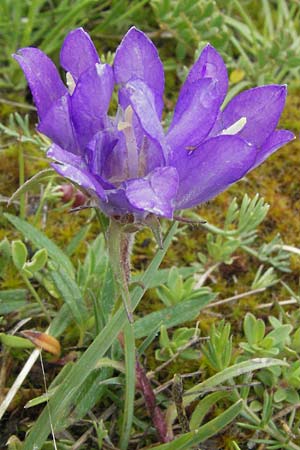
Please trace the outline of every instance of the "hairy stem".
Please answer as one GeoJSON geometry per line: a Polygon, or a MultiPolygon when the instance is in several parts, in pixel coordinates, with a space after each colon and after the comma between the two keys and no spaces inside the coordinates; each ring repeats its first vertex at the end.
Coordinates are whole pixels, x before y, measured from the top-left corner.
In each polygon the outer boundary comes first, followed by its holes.
{"type": "Polygon", "coordinates": [[[134,413],[135,383],[135,342],[133,324],[133,317],[129,290],[130,272],[130,261],[132,242],[132,236],[122,230],[122,224],[111,218],[106,235],[110,259],[116,282],[118,286],[128,318],[128,322],[125,326],[124,331],[124,342],[125,364],[126,371],[125,374],[126,383],[123,418],[121,429],[120,441],[119,445],[121,450],[125,450],[128,448],[134,413]]]}
{"type": "Polygon", "coordinates": [[[129,322],[133,324],[133,319],[130,295],[128,286],[130,278],[130,258],[132,242],[132,236],[122,231],[122,224],[113,219],[111,219],[106,235],[110,260],[114,274],[115,280],[118,286],[122,298],[129,322]]]}
{"type": "MultiPolygon", "coordinates": [[[[25,165],[23,148],[21,144],[19,145],[18,154],[19,175],[19,186],[23,185],[25,181],[25,165]]],[[[20,217],[21,219],[25,219],[26,211],[26,206],[25,193],[20,194],[20,217]]]]}

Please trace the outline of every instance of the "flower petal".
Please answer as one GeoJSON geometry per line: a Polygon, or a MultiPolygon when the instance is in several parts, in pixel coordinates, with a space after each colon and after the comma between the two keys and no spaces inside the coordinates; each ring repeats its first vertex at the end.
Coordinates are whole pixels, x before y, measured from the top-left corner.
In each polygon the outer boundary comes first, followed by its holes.
{"type": "Polygon", "coordinates": [[[185,86],[184,91],[180,93],[175,109],[173,120],[169,129],[167,136],[167,142],[171,148],[173,161],[181,158],[181,155],[197,146],[206,138],[214,124],[218,113],[221,102],[220,91],[219,93],[217,81],[207,78],[189,84],[185,86]]]}
{"type": "Polygon", "coordinates": [[[225,129],[229,128],[244,116],[246,119],[246,125],[236,134],[256,146],[260,147],[275,129],[285,104],[287,90],[285,85],[268,85],[250,89],[242,92],[232,99],[220,115],[214,128],[211,133],[212,136],[218,135],[225,129]]]}
{"type": "Polygon", "coordinates": [[[144,211],[149,212],[166,217],[172,218],[174,209],[174,199],[175,199],[178,187],[178,175],[175,167],[170,167],[157,168],[145,177],[143,178],[131,180],[125,183],[126,189],[126,195],[130,203],[136,208],[144,211]]]}
{"type": "Polygon", "coordinates": [[[114,63],[114,71],[116,82],[124,85],[133,79],[138,79],[144,82],[153,92],[155,99],[155,105],[158,116],[161,117],[163,107],[164,75],[163,67],[156,48],[150,39],[142,32],[133,26],[126,34],[116,52],[114,63]]]}
{"type": "Polygon", "coordinates": [[[82,157],[65,150],[59,146],[55,144],[52,144],[47,151],[47,157],[52,159],[62,164],[69,165],[73,166],[79,169],[86,169],[86,164],[82,157]]]}
{"type": "Polygon", "coordinates": [[[85,71],[79,79],[71,99],[72,117],[75,129],[77,133],[80,146],[83,147],[91,140],[95,133],[99,131],[103,128],[111,97],[114,85],[112,68],[106,64],[98,64],[85,71]]]}
{"type": "MultiPolygon", "coordinates": [[[[166,157],[168,152],[163,129],[159,118],[156,112],[153,93],[145,83],[139,80],[134,80],[126,84],[126,88],[124,90],[133,109],[145,134],[158,145],[162,152],[162,154],[166,157]]],[[[137,135],[141,134],[139,129],[136,128],[137,135]]]]}
{"type": "Polygon", "coordinates": [[[264,143],[260,149],[257,155],[255,163],[253,169],[259,165],[273,153],[281,147],[296,138],[295,137],[294,134],[288,130],[275,130],[264,143]]]}
{"type": "Polygon", "coordinates": [[[97,174],[107,180],[117,174],[122,173],[118,169],[120,165],[122,166],[121,161],[122,149],[125,148],[124,142],[122,140],[122,146],[115,151],[117,152],[119,157],[114,159],[113,164],[111,161],[112,154],[119,141],[119,134],[112,129],[106,129],[97,133],[88,144],[86,148],[87,159],[89,168],[92,173],[97,174]]]}
{"type": "Polygon", "coordinates": [[[37,128],[39,132],[43,133],[55,143],[64,149],[76,154],[80,153],[70,114],[70,98],[68,93],[57,100],[52,106],[40,122],[37,128]]]}
{"type": "Polygon", "coordinates": [[[90,173],[88,169],[84,160],[80,156],[72,154],[69,152],[65,151],[58,146],[53,144],[46,153],[48,157],[58,162],[51,163],[51,165],[60,175],[69,179],[92,193],[95,193],[101,200],[106,200],[106,194],[103,188],[99,182],[94,175],[90,173]]]}
{"type": "Polygon", "coordinates": [[[186,155],[186,157],[180,161],[176,167],[179,175],[179,187],[176,202],[176,209],[181,209],[193,207],[214,197],[219,193],[225,190],[229,185],[243,177],[252,167],[255,161],[257,152],[255,148],[242,139],[236,136],[218,136],[203,143],[200,147],[186,155]]]}
{"type": "Polygon", "coordinates": [[[39,49],[31,47],[19,49],[18,53],[13,55],[20,65],[25,75],[32,93],[35,104],[37,108],[40,119],[42,119],[47,113],[55,101],[67,93],[67,90],[61,79],[57,70],[53,62],[39,49]]]}
{"type": "Polygon", "coordinates": [[[124,215],[130,213],[139,215],[143,217],[143,211],[138,210],[134,206],[130,204],[126,196],[125,189],[123,188],[119,188],[107,191],[107,201],[100,201],[99,203],[100,207],[105,214],[109,216],[119,216],[124,215]]]}
{"type": "Polygon", "coordinates": [[[216,50],[216,49],[209,44],[204,47],[198,59],[192,67],[182,88],[183,90],[188,87],[189,84],[204,78],[212,78],[218,82],[218,88],[220,93],[220,97],[221,105],[225,98],[228,88],[228,80],[227,69],[221,56],[216,50]]]}
{"type": "Polygon", "coordinates": [[[62,67],[68,72],[70,72],[76,83],[83,71],[100,62],[96,49],[88,33],[83,30],[83,28],[78,28],[71,31],[66,37],[63,43],[60,54],[60,62],[62,67]]]}

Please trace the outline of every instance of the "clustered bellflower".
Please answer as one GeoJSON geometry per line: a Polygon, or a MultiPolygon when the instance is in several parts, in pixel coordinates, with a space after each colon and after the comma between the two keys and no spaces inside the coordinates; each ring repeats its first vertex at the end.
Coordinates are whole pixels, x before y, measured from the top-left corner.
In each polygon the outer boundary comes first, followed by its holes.
{"type": "Polygon", "coordinates": [[[192,207],[212,198],[260,164],[277,149],[294,138],[289,130],[275,130],[286,101],[286,85],[269,85],[253,88],[240,93],[229,102],[225,108],[221,108],[228,90],[228,79],[226,67],[219,53],[210,45],[206,46],[191,69],[180,91],[171,124],[165,133],[161,123],[163,107],[164,79],[163,66],[155,46],[143,32],[133,27],[126,34],[116,52],[113,66],[102,63],[88,34],[81,28],[71,31],[65,39],[60,54],[60,64],[66,72],[67,87],[62,81],[54,64],[40,49],[29,47],[20,49],[15,56],[26,76],[37,108],[39,119],[38,130],[50,138],[53,143],[46,154],[55,161],[51,164],[57,172],[89,191],[103,212],[110,216],[132,215],[141,220],[151,213],[171,219],[174,211],[192,207]],[[108,111],[114,87],[118,87],[119,106],[115,117],[110,117],[108,111]]]}

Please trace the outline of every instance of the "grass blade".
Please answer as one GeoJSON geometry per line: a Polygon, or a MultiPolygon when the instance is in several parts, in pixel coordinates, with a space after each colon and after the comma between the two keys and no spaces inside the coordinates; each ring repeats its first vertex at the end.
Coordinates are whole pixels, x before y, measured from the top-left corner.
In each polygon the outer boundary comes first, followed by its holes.
{"type": "Polygon", "coordinates": [[[190,421],[190,430],[194,430],[198,429],[202,422],[204,418],[212,406],[216,404],[219,400],[222,400],[228,397],[229,393],[227,392],[213,392],[200,401],[193,412],[190,421]]]}
{"type": "Polygon", "coordinates": [[[11,289],[7,290],[4,290],[0,291],[0,315],[8,314],[9,313],[20,309],[27,304],[27,290],[25,289],[11,289]]]}
{"type": "Polygon", "coordinates": [[[124,342],[126,374],[126,384],[125,397],[124,412],[121,433],[120,441],[119,445],[121,450],[126,450],[128,446],[133,419],[134,411],[135,383],[135,364],[136,358],[134,333],[133,324],[128,322],[124,329],[124,342]]]}
{"type": "Polygon", "coordinates": [[[85,304],[78,285],[69,275],[64,269],[60,268],[59,271],[54,271],[50,272],[54,283],[57,289],[65,303],[69,306],[69,311],[73,316],[76,322],[80,328],[84,328],[84,325],[88,317],[88,312],[85,304]]]}

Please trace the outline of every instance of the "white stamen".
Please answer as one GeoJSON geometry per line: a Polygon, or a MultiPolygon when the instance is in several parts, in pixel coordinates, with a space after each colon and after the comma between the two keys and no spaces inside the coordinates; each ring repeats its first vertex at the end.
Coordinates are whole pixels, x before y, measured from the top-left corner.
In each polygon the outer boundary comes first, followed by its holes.
{"type": "Polygon", "coordinates": [[[241,131],[244,127],[246,125],[247,121],[246,117],[242,117],[230,126],[222,131],[221,134],[224,135],[235,135],[241,131]]]}
{"type": "Polygon", "coordinates": [[[75,89],[76,85],[75,81],[70,72],[67,72],[66,75],[66,81],[70,95],[72,95],[75,89]]]}
{"type": "Polygon", "coordinates": [[[128,174],[129,178],[136,178],[138,175],[138,171],[139,157],[135,135],[133,126],[132,122],[133,118],[133,110],[131,106],[128,106],[125,111],[124,116],[124,121],[118,123],[118,130],[123,132],[125,137],[127,150],[127,162],[128,174]]]}

